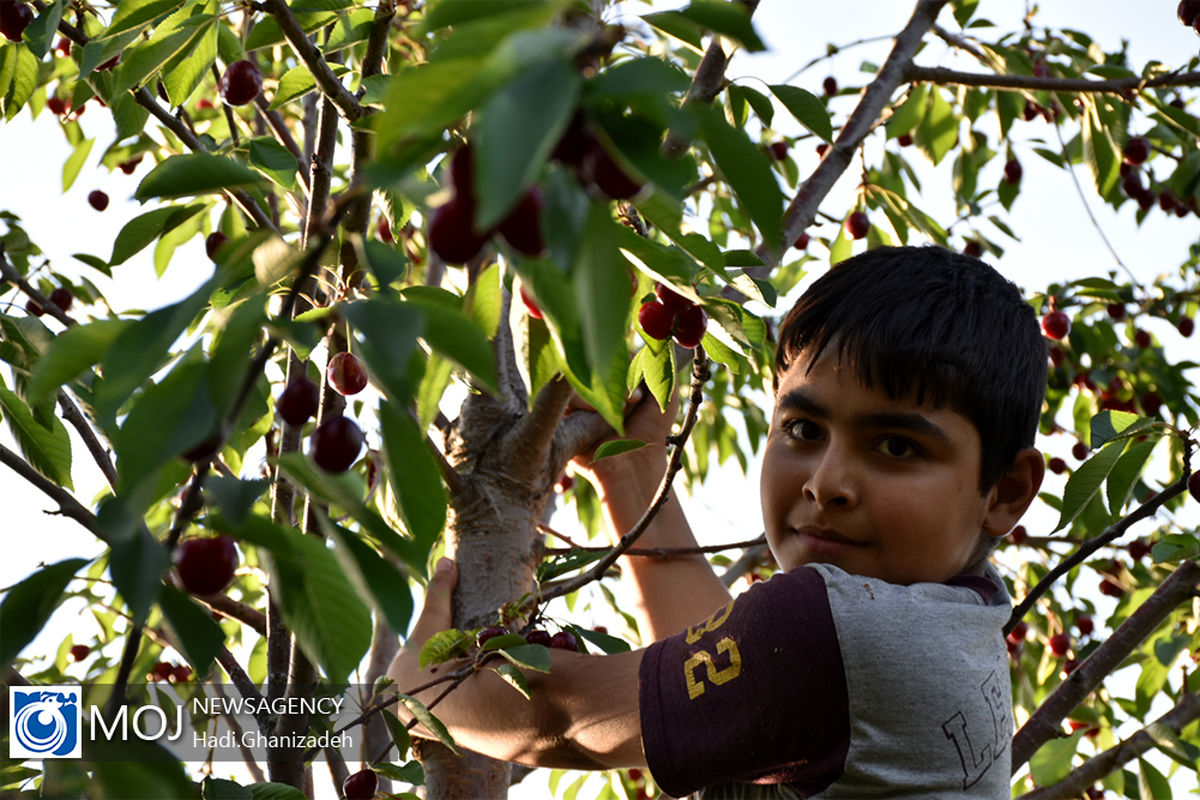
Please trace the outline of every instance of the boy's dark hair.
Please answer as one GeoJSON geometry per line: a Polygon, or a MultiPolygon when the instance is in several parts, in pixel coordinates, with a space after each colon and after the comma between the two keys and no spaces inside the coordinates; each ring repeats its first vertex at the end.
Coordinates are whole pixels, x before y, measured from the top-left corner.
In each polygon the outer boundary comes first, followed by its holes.
{"type": "Polygon", "coordinates": [[[775,362],[775,382],[798,356],[807,359],[808,370],[831,342],[837,347],[839,359],[853,364],[864,387],[878,387],[891,398],[912,397],[963,413],[979,431],[982,447],[980,490],[985,493],[1012,464],[1019,450],[1033,445],[1044,398],[1047,370],[1047,349],[1034,309],[1025,302],[1016,286],[982,261],[935,246],[917,247],[879,247],[842,262],[813,283],[783,320],[775,362]]]}

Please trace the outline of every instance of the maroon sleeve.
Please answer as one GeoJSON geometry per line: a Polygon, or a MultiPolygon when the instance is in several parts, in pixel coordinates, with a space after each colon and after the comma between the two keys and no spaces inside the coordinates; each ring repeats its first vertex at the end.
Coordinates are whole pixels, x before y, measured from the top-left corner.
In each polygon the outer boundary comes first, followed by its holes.
{"type": "Polygon", "coordinates": [[[640,667],[639,700],[643,745],[649,767],[660,788],[677,798],[717,782],[787,783],[806,796],[823,790],[842,774],[849,741],[848,697],[840,650],[823,580],[817,571],[802,567],[753,586],[709,619],[647,648],[640,667]]]}

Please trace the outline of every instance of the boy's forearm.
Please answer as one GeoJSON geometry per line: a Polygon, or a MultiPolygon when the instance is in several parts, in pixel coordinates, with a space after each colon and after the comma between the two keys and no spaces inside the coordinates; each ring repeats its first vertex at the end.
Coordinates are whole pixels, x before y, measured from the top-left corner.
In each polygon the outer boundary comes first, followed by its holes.
{"type": "MultiPolygon", "coordinates": [[[[623,559],[623,568],[632,578],[644,641],[654,641],[681,631],[729,602],[730,594],[702,554],[682,554],[670,557],[630,556],[623,559]]],[[[598,462],[593,471],[606,519],[615,536],[620,536],[634,527],[655,497],[666,469],[666,448],[650,445],[637,451],[613,458],[612,463],[598,462]]],[[[698,545],[673,490],[667,501],[634,546],[641,548],[690,548],[698,545]]]]}
{"type": "MultiPolygon", "coordinates": [[[[533,699],[527,700],[486,666],[454,689],[431,710],[448,727],[458,746],[501,760],[533,766],[578,769],[606,769],[644,765],[637,714],[637,669],[641,659],[638,651],[612,656],[587,656],[553,651],[553,664],[549,674],[524,671],[533,699]]],[[[423,684],[454,668],[448,664],[416,670],[416,654],[403,649],[388,672],[401,692],[423,684]]],[[[415,694],[423,703],[431,704],[450,684],[446,682],[415,694]]],[[[412,716],[400,705],[396,713],[405,722],[412,716]]],[[[415,733],[432,738],[429,732],[418,726],[415,733]]]]}

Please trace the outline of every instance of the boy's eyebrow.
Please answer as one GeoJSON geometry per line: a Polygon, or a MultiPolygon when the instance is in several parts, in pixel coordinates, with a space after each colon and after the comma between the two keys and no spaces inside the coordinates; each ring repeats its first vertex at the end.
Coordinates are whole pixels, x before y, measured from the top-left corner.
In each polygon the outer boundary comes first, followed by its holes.
{"type": "MultiPolygon", "coordinates": [[[[943,428],[935,424],[922,414],[907,412],[881,412],[863,415],[855,420],[856,424],[871,428],[880,428],[908,430],[943,444],[951,444],[951,437],[943,428]]],[[[777,404],[777,411],[798,411],[819,418],[826,418],[830,416],[829,411],[798,388],[779,397],[777,404]]]]}

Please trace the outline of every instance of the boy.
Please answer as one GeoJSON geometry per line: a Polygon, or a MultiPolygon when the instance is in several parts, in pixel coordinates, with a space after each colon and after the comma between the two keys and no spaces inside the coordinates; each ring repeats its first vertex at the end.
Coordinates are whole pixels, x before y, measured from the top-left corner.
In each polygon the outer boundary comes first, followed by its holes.
{"type": "MultiPolygon", "coordinates": [[[[435,709],[461,745],[502,759],[536,765],[581,768],[648,766],[662,790],[677,796],[702,789],[705,797],[973,797],[1008,798],[1012,725],[1008,662],[1001,629],[1009,614],[1008,598],[986,558],[994,542],[1012,529],[1037,494],[1044,461],[1033,445],[1045,387],[1046,349],[1035,315],[1014,286],[982,262],[935,247],[875,249],[836,266],[807,290],[782,324],[775,371],[776,405],[763,455],[761,493],[767,541],[781,571],[768,582],[756,584],[733,601],[702,557],[626,560],[652,646],[607,657],[554,651],[550,675],[530,675],[531,703],[486,671],[470,678],[435,709]]],[[[613,529],[626,531],[645,508],[665,467],[664,448],[648,447],[589,466],[613,529]]],[[[453,562],[443,560],[433,578],[424,612],[390,672],[402,690],[430,678],[416,669],[416,652],[428,636],[450,626],[449,598],[455,579],[453,562]]],[[[681,546],[695,543],[677,502],[671,501],[639,542],[647,546],[681,546]]],[[[646,402],[630,416],[627,435],[661,443],[674,415],[646,402]]]]}

